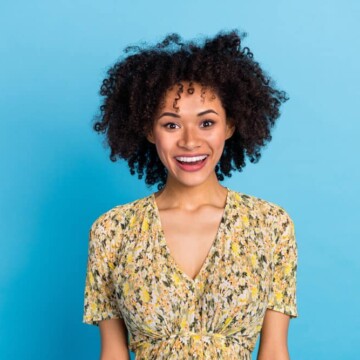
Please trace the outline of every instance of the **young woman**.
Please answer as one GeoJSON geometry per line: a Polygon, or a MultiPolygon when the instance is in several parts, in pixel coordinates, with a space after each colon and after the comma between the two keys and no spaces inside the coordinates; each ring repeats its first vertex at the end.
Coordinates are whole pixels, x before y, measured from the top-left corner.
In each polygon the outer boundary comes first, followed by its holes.
{"type": "Polygon", "coordinates": [[[235,30],[227,33],[223,32],[200,43],[193,42],[183,43],[177,34],[170,35],[154,47],[126,47],[127,55],[111,68],[101,87],[101,95],[105,96],[100,118],[94,125],[96,131],[105,133],[113,162],[117,157],[127,160],[131,173],[143,177],[148,185],[158,185],[158,192],[126,204],[116,206],[98,217],[91,226],[90,235],[83,322],[100,326],[101,342],[101,359],[129,359],[129,349],[136,353],[136,360],[163,359],[250,359],[260,333],[258,360],[289,360],[287,344],[289,319],[297,317],[296,292],[297,250],[293,221],[283,208],[271,202],[224,187],[220,182],[234,170],[242,170],[247,155],[252,163],[259,161],[261,148],[271,139],[271,129],[279,115],[279,106],[287,99],[285,93],[276,89],[271,80],[262,70],[247,47],[241,48],[242,35],[235,30]]]}

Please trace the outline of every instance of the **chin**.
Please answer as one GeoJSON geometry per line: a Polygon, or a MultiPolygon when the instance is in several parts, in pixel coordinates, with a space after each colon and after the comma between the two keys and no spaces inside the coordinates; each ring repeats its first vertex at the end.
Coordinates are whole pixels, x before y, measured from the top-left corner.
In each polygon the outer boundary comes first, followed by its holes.
{"type": "Polygon", "coordinates": [[[177,184],[188,187],[194,187],[199,186],[206,183],[211,180],[212,176],[211,175],[213,174],[208,174],[207,176],[203,174],[199,174],[189,173],[190,174],[185,174],[182,176],[178,176],[171,175],[171,182],[175,184],[177,183],[177,184]]]}

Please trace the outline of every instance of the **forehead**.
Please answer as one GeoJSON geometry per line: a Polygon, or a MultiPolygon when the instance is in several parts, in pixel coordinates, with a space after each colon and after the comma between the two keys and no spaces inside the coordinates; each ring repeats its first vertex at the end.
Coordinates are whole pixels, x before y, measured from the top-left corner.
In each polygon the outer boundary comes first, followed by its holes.
{"type": "Polygon", "coordinates": [[[173,85],[170,89],[168,89],[164,95],[162,103],[159,110],[166,110],[174,112],[180,112],[193,108],[199,109],[206,108],[210,107],[219,110],[223,108],[221,101],[215,90],[209,87],[205,87],[198,83],[194,82],[182,81],[181,83],[173,85]]]}

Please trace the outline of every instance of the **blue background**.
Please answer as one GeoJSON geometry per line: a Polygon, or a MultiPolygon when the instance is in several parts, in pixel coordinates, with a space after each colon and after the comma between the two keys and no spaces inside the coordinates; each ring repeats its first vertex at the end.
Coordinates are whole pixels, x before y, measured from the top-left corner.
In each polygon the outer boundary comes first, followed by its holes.
{"type": "Polygon", "coordinates": [[[0,99],[1,103],[0,158],[1,163],[0,226],[0,359],[98,359],[100,346],[99,329],[82,323],[83,300],[89,227],[99,215],[114,206],[146,195],[157,189],[148,189],[138,178],[130,176],[124,163],[113,163],[108,159],[109,151],[103,147],[101,138],[91,128],[91,121],[99,106],[98,90],[107,68],[119,57],[124,46],[141,41],[157,42],[167,33],[177,32],[186,39],[237,28],[250,34],[244,44],[249,46],[262,66],[290,96],[273,133],[273,141],[267,146],[259,163],[255,165],[249,163],[242,173],[236,174],[223,184],[236,190],[266,199],[284,207],[294,220],[299,250],[298,275],[298,318],[290,321],[289,346],[292,359],[356,359],[360,339],[359,328],[359,172],[359,65],[360,1],[283,0],[225,1],[196,0],[179,2],[137,0],[130,2],[111,0],[16,1],[2,0],[0,7],[0,99]]]}

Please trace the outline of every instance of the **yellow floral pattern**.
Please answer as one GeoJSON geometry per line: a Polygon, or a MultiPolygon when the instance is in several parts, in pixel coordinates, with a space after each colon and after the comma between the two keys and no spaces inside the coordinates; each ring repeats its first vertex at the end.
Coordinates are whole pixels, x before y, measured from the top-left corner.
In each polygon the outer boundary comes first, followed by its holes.
{"type": "Polygon", "coordinates": [[[98,325],[100,320],[123,318],[130,335],[129,349],[135,353],[137,360],[164,359],[222,359],[227,360],[240,359],[249,360],[262,326],[266,309],[272,309],[288,315],[292,318],[297,317],[296,290],[297,248],[293,221],[282,207],[262,199],[228,189],[226,204],[218,231],[204,264],[196,278],[192,279],[181,270],[170,253],[163,234],[154,194],[123,205],[119,205],[109,210],[97,218],[90,229],[88,259],[85,289],[83,323],[98,325]]]}

